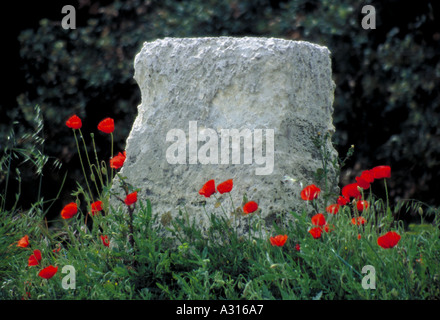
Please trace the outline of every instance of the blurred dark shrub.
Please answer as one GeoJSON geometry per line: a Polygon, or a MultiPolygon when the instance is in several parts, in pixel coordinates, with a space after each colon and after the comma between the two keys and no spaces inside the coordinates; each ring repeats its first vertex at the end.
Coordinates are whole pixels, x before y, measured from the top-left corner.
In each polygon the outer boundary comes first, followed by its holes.
{"type": "Polygon", "coordinates": [[[23,30],[19,36],[21,65],[26,78],[17,97],[17,107],[7,113],[7,117],[31,118],[34,105],[40,104],[46,124],[46,152],[60,159],[79,181],[74,142],[70,131],[65,128],[64,121],[74,113],[84,119],[83,133],[94,132],[101,157],[109,159],[108,136],[97,134],[96,125],[103,118],[109,116],[116,119],[115,152],[123,150],[140,101],[140,92],[133,78],[133,61],[143,42],[165,37],[234,36],[260,36],[309,41],[327,46],[332,53],[334,78],[336,85],[334,122],[337,130],[334,139],[340,154],[344,156],[350,145],[355,144],[355,154],[343,172],[341,183],[348,183],[362,170],[381,164],[391,165],[393,170],[390,188],[392,198],[415,198],[438,206],[440,143],[439,126],[440,90],[440,17],[437,4],[433,1],[390,0],[386,1],[310,0],[281,1],[245,0],[216,1],[212,0],[171,1],[167,0],[90,1],[82,0],[77,7],[77,30],[63,30],[60,19],[42,19],[34,29],[23,30]],[[366,3],[376,7],[376,30],[364,30],[361,25],[362,15],[361,10],[366,3]]]}

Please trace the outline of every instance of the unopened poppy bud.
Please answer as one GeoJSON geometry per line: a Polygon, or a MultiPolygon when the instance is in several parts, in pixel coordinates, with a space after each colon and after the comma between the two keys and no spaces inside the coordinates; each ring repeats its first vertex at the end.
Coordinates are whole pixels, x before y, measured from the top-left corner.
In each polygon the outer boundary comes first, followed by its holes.
{"type": "Polygon", "coordinates": [[[90,176],[91,181],[95,182],[96,181],[95,176],[96,175],[92,174],[90,176]]]}
{"type": "Polygon", "coordinates": [[[422,207],[419,207],[418,209],[418,213],[421,215],[423,215],[423,211],[424,212],[422,207]]]}
{"type": "Polygon", "coordinates": [[[107,173],[107,169],[105,167],[101,167],[101,171],[105,176],[107,173]]]}

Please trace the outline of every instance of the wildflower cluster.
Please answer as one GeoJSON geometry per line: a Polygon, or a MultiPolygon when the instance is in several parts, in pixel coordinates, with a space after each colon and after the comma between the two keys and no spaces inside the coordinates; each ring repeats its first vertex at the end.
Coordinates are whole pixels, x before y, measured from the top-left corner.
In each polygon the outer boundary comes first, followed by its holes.
{"type": "MultiPolygon", "coordinates": [[[[67,127],[73,130],[84,176],[89,192],[74,193],[76,196],[76,200],[64,205],[60,213],[60,218],[66,222],[79,216],[81,202],[78,197],[79,193],[83,195],[87,204],[87,211],[86,218],[84,225],[87,229],[87,218],[95,219],[99,215],[109,211],[108,204],[108,194],[102,193],[98,187],[97,180],[101,183],[101,189],[109,189],[108,184],[110,184],[109,177],[104,177],[107,173],[107,163],[98,161],[95,148],[95,155],[96,163],[92,164],[88,155],[86,146],[84,146],[86,157],[89,165],[90,173],[86,173],[76,133],[78,130],[81,140],[85,141],[81,132],[82,124],[82,120],[77,115],[73,115],[65,123],[67,127]],[[89,177],[95,184],[97,192],[93,193],[88,181],[89,177]],[[96,195],[100,199],[95,199],[96,195]]],[[[125,185],[126,194],[125,199],[118,199],[126,205],[130,213],[129,229],[132,230],[132,216],[137,200],[137,191],[128,192],[128,187],[125,185]]],[[[113,149],[113,134],[115,127],[113,118],[107,118],[98,123],[97,129],[106,134],[110,134],[112,138],[112,151],[113,149]]],[[[40,249],[34,249],[28,259],[28,266],[31,267],[43,265],[45,260],[40,249]]],[[[122,151],[110,159],[108,164],[112,170],[120,169],[124,164],[126,157],[126,152],[122,151]]],[[[58,267],[51,264],[39,270],[38,276],[45,279],[50,279],[56,275],[58,271],[58,267]]],[[[30,249],[30,245],[29,236],[25,234],[17,243],[17,247],[30,249]]],[[[100,234],[99,238],[103,246],[110,247],[110,239],[108,235],[100,234]]],[[[58,245],[55,249],[52,250],[54,254],[60,251],[62,245],[58,245]]],[[[133,245],[132,234],[129,234],[130,243],[133,245]]]]}
{"type": "MultiPolygon", "coordinates": [[[[369,189],[375,180],[389,178],[391,177],[391,168],[388,166],[377,166],[370,170],[363,171],[360,176],[356,177],[356,182],[343,187],[341,194],[338,198],[336,203],[331,204],[326,207],[326,212],[331,215],[336,215],[342,207],[353,203],[355,210],[354,216],[351,218],[351,224],[359,226],[366,224],[366,219],[360,214],[369,208],[370,204],[369,201],[364,199],[364,190],[369,189]]],[[[311,217],[311,226],[308,232],[314,239],[318,239],[322,237],[323,233],[327,233],[334,230],[334,225],[330,225],[323,213],[318,212],[311,217]]],[[[218,191],[221,194],[230,192],[233,187],[233,179],[220,183],[216,190],[215,181],[212,179],[205,183],[198,193],[208,198],[218,191]]],[[[321,189],[314,184],[310,184],[301,190],[300,195],[301,199],[307,202],[312,202],[316,211],[316,201],[319,197],[321,193],[321,189]]],[[[383,248],[392,248],[397,245],[400,239],[400,235],[394,231],[390,231],[377,239],[377,244],[383,248]]],[[[280,234],[269,238],[271,245],[281,247],[285,244],[288,238],[287,234],[280,234]]],[[[241,211],[245,214],[249,214],[258,210],[258,204],[254,201],[248,201],[243,206],[241,211]]],[[[358,234],[358,240],[362,236],[358,234]]]]}
{"type": "MultiPolygon", "coordinates": [[[[233,179],[227,180],[221,183],[217,186],[217,191],[215,185],[215,180],[211,179],[211,180],[207,181],[199,191],[199,194],[209,198],[218,191],[221,194],[226,193],[230,193],[233,187],[233,179]]],[[[254,201],[245,201],[241,209],[242,213],[245,215],[249,215],[255,212],[259,209],[258,203],[254,201]]],[[[271,245],[281,247],[287,242],[288,236],[284,234],[285,235],[278,235],[274,236],[269,239],[271,245]]],[[[249,237],[251,237],[251,230],[249,230],[249,237]]],[[[250,223],[249,226],[250,229],[250,223]]]]}
{"type": "MultiPolygon", "coordinates": [[[[347,185],[342,188],[341,194],[337,199],[336,203],[331,204],[326,207],[326,212],[332,215],[336,215],[342,207],[353,204],[353,215],[351,222],[353,225],[360,226],[364,225],[367,221],[361,214],[369,208],[370,202],[364,199],[364,191],[371,188],[371,184],[376,180],[390,178],[391,176],[391,168],[388,166],[378,166],[368,170],[362,171],[361,175],[355,178],[356,182],[347,185]]],[[[316,239],[321,238],[323,230],[325,232],[333,231],[333,227],[329,226],[323,213],[316,213],[311,219],[312,228],[308,232],[316,239]]],[[[383,235],[377,239],[377,244],[383,248],[392,248],[397,245],[400,239],[400,235],[392,230],[383,235]]],[[[306,201],[315,201],[319,196],[321,192],[320,188],[313,184],[304,188],[301,192],[301,198],[306,201]]],[[[358,239],[361,239],[361,234],[358,234],[358,239]]]]}
{"type": "MultiPolygon", "coordinates": [[[[35,266],[39,266],[43,260],[41,251],[38,249],[34,249],[28,259],[28,266],[31,267],[35,266]]],[[[58,271],[58,267],[54,267],[53,265],[47,265],[49,266],[43,268],[38,272],[38,276],[45,279],[49,279],[53,277],[57,272],[58,271]]],[[[17,243],[17,247],[24,248],[30,248],[31,245],[29,241],[29,236],[25,234],[17,243]]],[[[55,253],[59,251],[59,248],[57,248],[52,250],[55,253]]]]}
{"type": "MultiPolygon", "coordinates": [[[[215,185],[215,180],[211,179],[212,180],[207,181],[199,191],[199,194],[204,196],[208,199],[210,197],[218,191],[221,194],[227,193],[230,197],[233,208],[234,206],[232,198],[230,194],[233,188],[233,179],[227,180],[217,185],[217,191],[215,185]]],[[[250,240],[252,236],[252,232],[251,223],[252,213],[257,212],[259,208],[258,203],[254,201],[249,201],[244,199],[242,206],[240,210],[243,215],[249,216],[249,228],[248,235],[250,240]]],[[[237,222],[235,219],[235,226],[237,226],[237,222]]],[[[261,223],[260,225],[260,233],[261,231],[261,223]]],[[[236,212],[235,207],[233,212],[236,212]]],[[[224,214],[225,212],[224,208],[223,210],[224,214]]]]}
{"type": "MultiPolygon", "coordinates": [[[[106,164],[104,163],[99,163],[95,152],[96,164],[92,165],[89,160],[87,150],[85,147],[85,151],[89,163],[89,167],[91,171],[90,177],[92,177],[92,180],[96,181],[95,175],[99,176],[99,180],[103,183],[103,178],[101,174],[107,173],[106,164]]],[[[114,119],[110,118],[106,118],[98,123],[97,127],[99,131],[111,135],[111,152],[113,155],[113,133],[115,129],[114,119]]],[[[105,210],[103,201],[106,197],[106,195],[101,195],[97,186],[96,186],[98,195],[99,195],[103,198],[95,201],[94,201],[89,204],[89,213],[92,217],[105,210]]],[[[120,152],[109,160],[109,165],[112,170],[112,174],[111,179],[113,179],[113,169],[117,170],[122,167],[126,159],[126,151],[120,152]]],[[[78,213],[78,205],[74,202],[68,203],[70,204],[65,205],[61,212],[61,217],[64,219],[70,219],[78,213]]],[[[129,209],[131,215],[134,209],[134,205],[137,201],[137,191],[129,193],[128,188],[127,185],[124,190],[126,191],[126,195],[125,199],[118,199],[126,204],[129,209]]],[[[82,126],[82,120],[76,115],[72,115],[66,122],[66,126],[73,129],[76,138],[76,134],[75,130],[79,130],[81,138],[84,141],[80,130],[82,126]]],[[[104,245],[108,246],[108,236],[104,235],[100,235],[104,245]]],[[[94,197],[89,187],[89,194],[85,196],[87,201],[91,201],[94,197]]],[[[83,165],[82,165],[85,179],[88,186],[88,179],[83,165]]],[[[79,149],[78,140],[76,140],[81,163],[83,164],[79,149]]]]}

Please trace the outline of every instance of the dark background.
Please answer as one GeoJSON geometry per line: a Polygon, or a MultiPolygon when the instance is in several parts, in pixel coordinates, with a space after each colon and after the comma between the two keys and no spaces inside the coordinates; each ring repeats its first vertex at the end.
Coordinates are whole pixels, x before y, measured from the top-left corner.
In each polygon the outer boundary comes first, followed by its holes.
{"type": "MultiPolygon", "coordinates": [[[[95,125],[105,117],[113,117],[116,123],[114,153],[125,150],[125,142],[137,113],[137,106],[140,102],[140,91],[133,78],[133,61],[143,42],[165,37],[232,36],[258,36],[310,41],[328,47],[332,54],[333,77],[336,84],[334,107],[334,123],[337,131],[333,139],[340,156],[344,157],[351,145],[355,145],[355,152],[342,170],[340,186],[353,182],[356,175],[377,165],[390,165],[393,177],[387,182],[392,203],[405,199],[417,199],[431,206],[439,206],[440,114],[440,14],[438,1],[350,1],[346,0],[326,1],[303,0],[293,1],[234,0],[218,1],[195,0],[191,1],[109,1],[73,1],[41,1],[7,2],[1,6],[2,72],[2,92],[0,102],[0,149],[31,146],[33,139],[21,139],[27,133],[35,132],[35,104],[40,106],[44,124],[44,153],[50,157],[43,170],[42,196],[46,199],[53,199],[60,188],[64,174],[69,173],[61,197],[52,208],[52,214],[58,214],[61,207],[71,200],[70,193],[75,190],[77,182],[83,183],[73,133],[64,124],[69,115],[76,114],[83,119],[83,132],[89,146],[89,133],[94,132],[100,159],[111,158],[109,136],[98,132],[95,125]],[[361,28],[362,7],[368,4],[376,8],[376,30],[365,30],[361,28]],[[61,9],[66,3],[76,8],[76,30],[63,30],[61,9]],[[7,139],[12,129],[15,134],[15,144],[7,139]],[[60,168],[54,164],[56,159],[62,164],[60,168]]],[[[18,167],[22,181],[20,205],[24,210],[36,201],[38,182],[35,167],[18,159],[13,164],[11,173],[18,167]]],[[[18,184],[13,176],[10,180],[7,207],[13,204],[18,184]]],[[[4,190],[6,177],[4,163],[0,178],[0,190],[4,190]]],[[[403,213],[410,218],[415,212],[403,213]]],[[[383,196],[381,188],[374,191],[383,196]]]]}

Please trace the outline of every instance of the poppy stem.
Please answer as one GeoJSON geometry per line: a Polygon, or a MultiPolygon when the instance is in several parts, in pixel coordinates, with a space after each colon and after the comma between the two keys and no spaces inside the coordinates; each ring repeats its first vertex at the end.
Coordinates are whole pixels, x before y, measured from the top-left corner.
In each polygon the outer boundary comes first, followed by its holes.
{"type": "Polygon", "coordinates": [[[386,196],[387,206],[387,213],[390,212],[391,212],[389,205],[389,199],[388,195],[387,184],[386,179],[384,179],[384,184],[386,196]]]}
{"type": "Polygon", "coordinates": [[[101,171],[104,175],[105,173],[106,182],[107,187],[109,184],[109,177],[106,163],[103,160],[101,163],[101,171]]]}
{"type": "MultiPolygon", "coordinates": [[[[93,195],[90,188],[87,177],[84,167],[83,162],[81,155],[81,154],[78,141],[75,130],[74,128],[74,137],[76,142],[77,148],[78,153],[80,161],[84,176],[88,189],[91,199],[92,203],[93,201],[93,195]]],[[[82,138],[81,130],[80,133],[80,134],[82,138]]]]}
{"type": "Polygon", "coordinates": [[[311,203],[313,208],[314,208],[315,212],[315,213],[319,213],[319,210],[315,199],[313,199],[311,203]]]}
{"type": "MultiPolygon", "coordinates": [[[[88,153],[88,152],[83,135],[82,134],[81,129],[79,129],[80,134],[83,142],[84,149],[88,163],[91,174],[92,180],[94,183],[98,194],[98,196],[100,192],[93,174],[93,170],[88,153]]],[[[94,202],[93,197],[91,194],[92,200],[92,202],[94,202]]]]}
{"type": "Polygon", "coordinates": [[[228,193],[229,196],[231,201],[232,207],[232,211],[234,218],[234,227],[236,235],[237,237],[237,216],[235,208],[232,197],[230,193],[228,193]]]}
{"type": "Polygon", "coordinates": [[[252,225],[252,213],[250,213],[249,216],[249,241],[251,241],[251,237],[252,225]]]}
{"type": "MultiPolygon", "coordinates": [[[[128,223],[129,231],[128,240],[133,250],[133,255],[135,255],[134,238],[133,217],[133,213],[135,209],[135,204],[128,206],[129,221],[128,223]]],[[[128,187],[125,183],[124,181],[123,185],[126,196],[127,195],[129,194],[128,187]]]]}
{"type": "Polygon", "coordinates": [[[210,217],[206,209],[206,203],[204,203],[203,206],[204,211],[207,218],[207,223],[210,223],[211,218],[210,217]]]}
{"type": "MultiPolygon", "coordinates": [[[[110,133],[111,137],[111,155],[113,158],[113,146],[114,142],[113,137],[113,133],[110,133]]],[[[111,169],[111,181],[113,181],[114,175],[114,171],[112,167],[111,169]]]]}
{"type": "Polygon", "coordinates": [[[105,186],[104,185],[102,177],[101,166],[100,168],[99,160],[97,154],[95,142],[94,138],[94,134],[92,133],[91,135],[93,146],[95,157],[96,162],[97,166],[97,172],[99,177],[100,183],[101,181],[101,186],[105,186]]]}
{"type": "Polygon", "coordinates": [[[217,201],[217,203],[219,203],[224,215],[225,215],[226,218],[227,216],[226,212],[222,204],[219,199],[218,199],[216,195],[214,195],[217,201]]]}
{"type": "Polygon", "coordinates": [[[134,240],[133,233],[134,235],[133,222],[133,215],[134,207],[130,206],[128,208],[129,216],[130,220],[129,221],[129,242],[133,250],[133,255],[134,253],[134,240]]]}
{"type": "MultiPolygon", "coordinates": [[[[372,246],[368,240],[369,239],[366,239],[364,240],[375,254],[378,257],[382,264],[385,270],[386,266],[382,258],[381,258],[377,252],[372,246]]],[[[361,238],[364,239],[364,237],[361,238]]]]}

